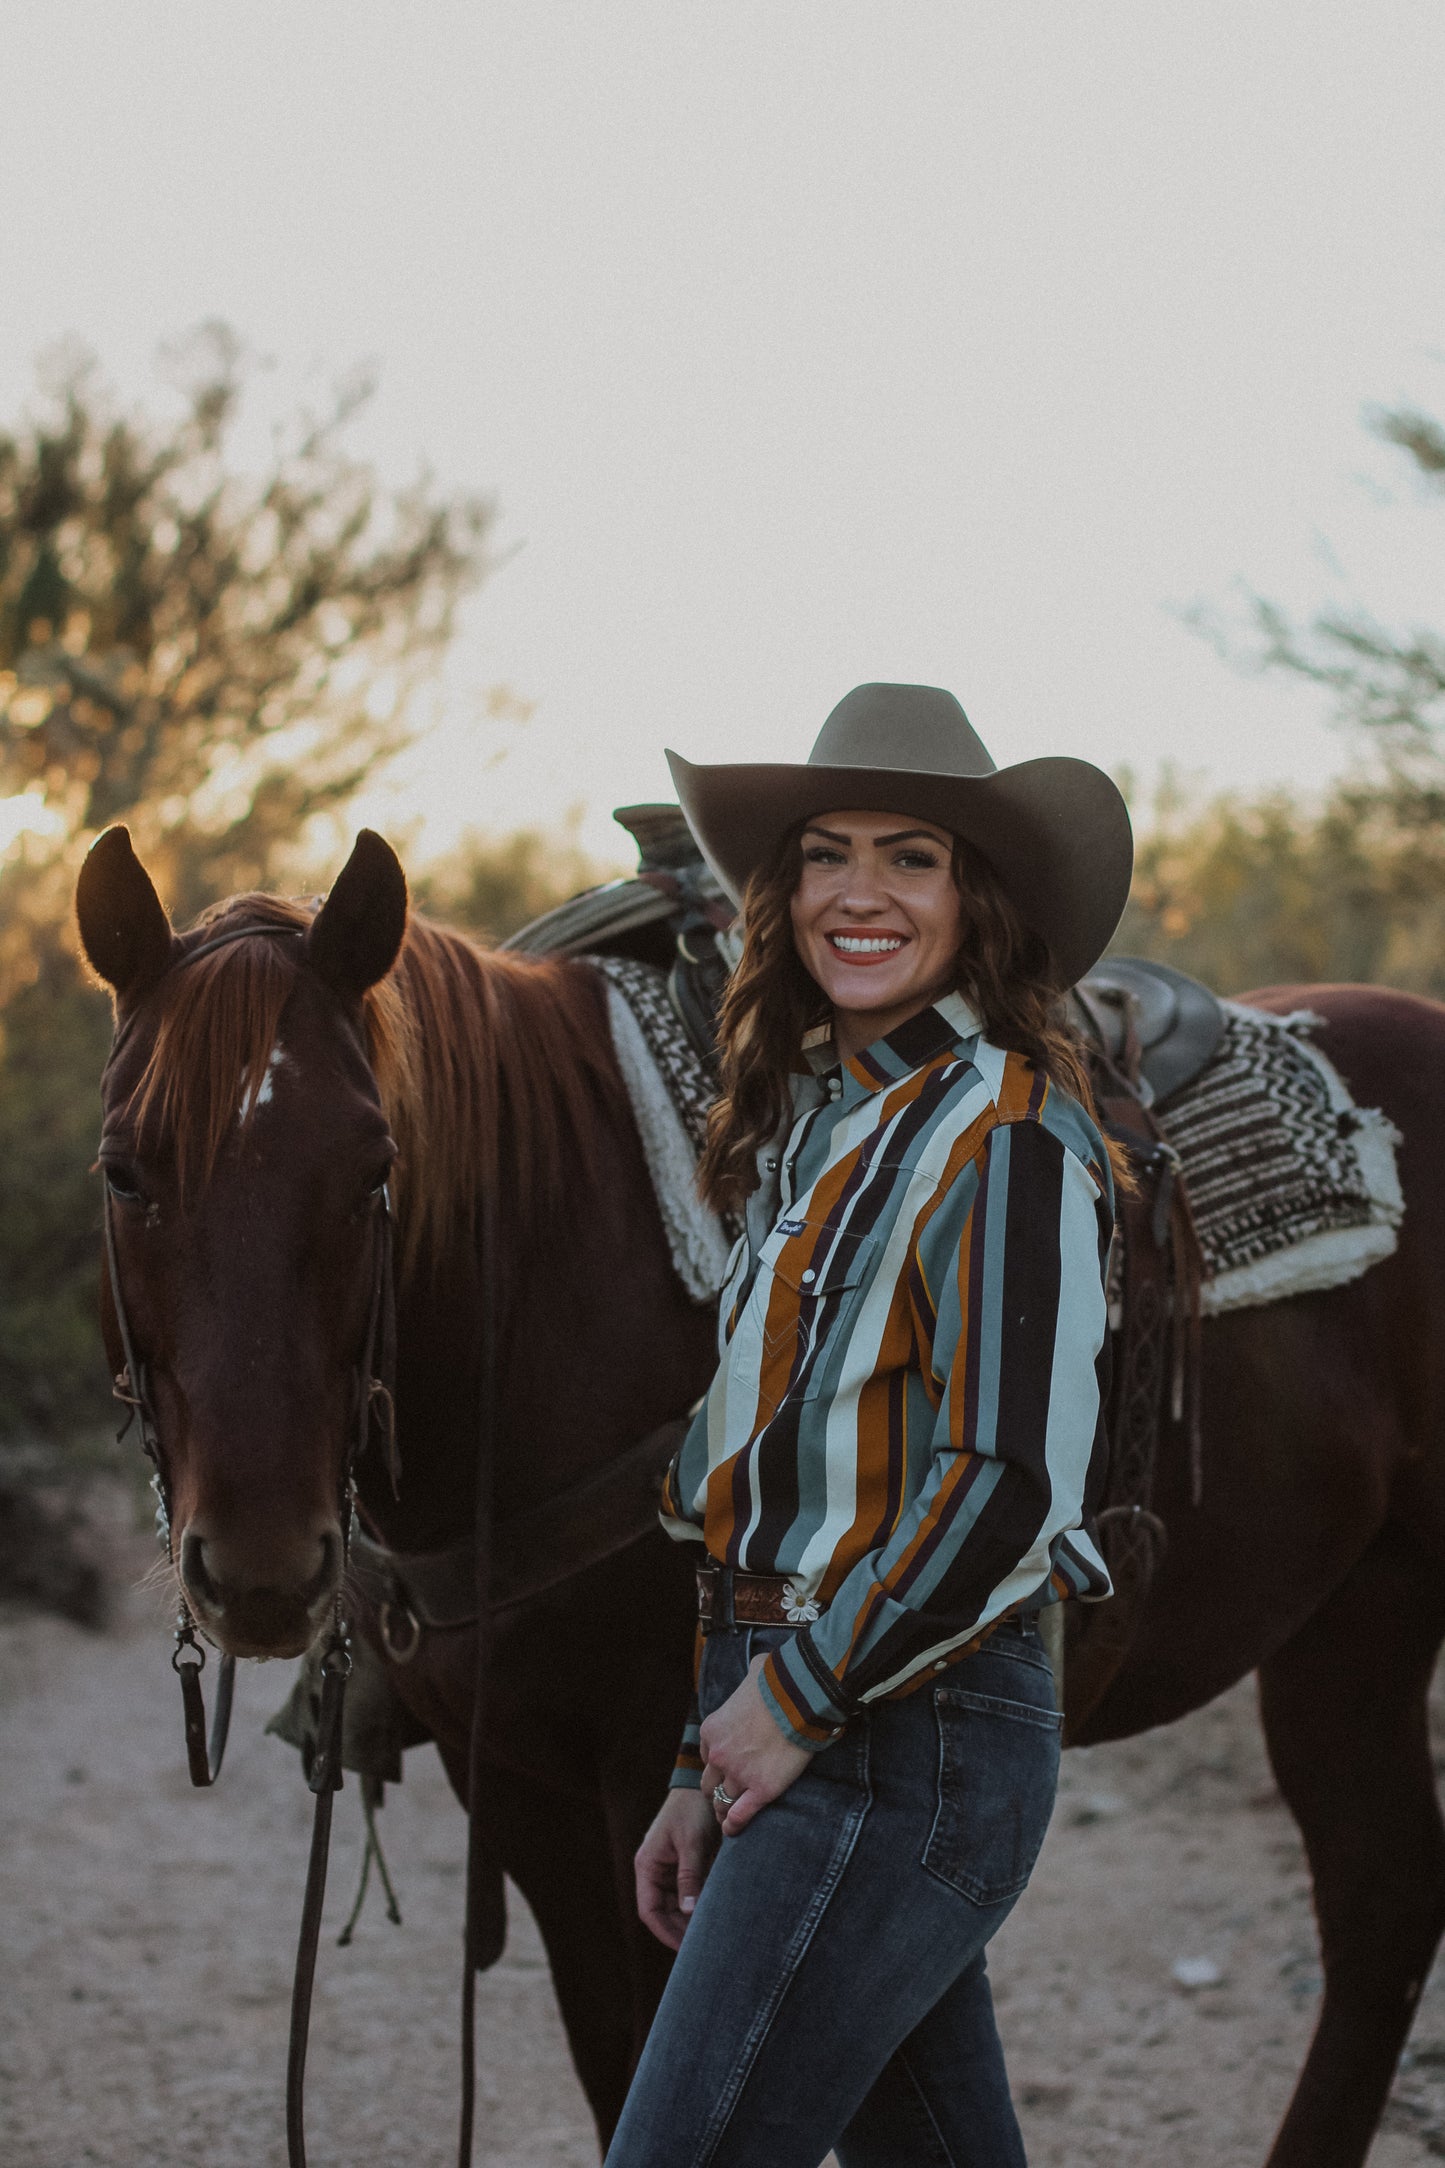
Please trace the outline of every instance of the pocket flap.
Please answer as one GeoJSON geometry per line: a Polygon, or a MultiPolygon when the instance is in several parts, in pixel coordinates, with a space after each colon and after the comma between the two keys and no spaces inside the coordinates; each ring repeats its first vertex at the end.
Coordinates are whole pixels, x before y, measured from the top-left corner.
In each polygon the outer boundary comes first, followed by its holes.
{"type": "Polygon", "coordinates": [[[877,1247],[877,1236],[833,1229],[824,1224],[791,1219],[783,1221],[769,1238],[761,1256],[776,1277],[801,1297],[834,1295],[857,1287],[869,1275],[877,1247]]]}

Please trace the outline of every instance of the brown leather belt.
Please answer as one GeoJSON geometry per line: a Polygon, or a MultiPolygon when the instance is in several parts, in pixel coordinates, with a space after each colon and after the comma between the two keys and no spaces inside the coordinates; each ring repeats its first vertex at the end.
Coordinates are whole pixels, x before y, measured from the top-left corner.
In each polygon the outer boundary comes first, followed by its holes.
{"type": "Polygon", "coordinates": [[[820,1616],[818,1604],[805,1597],[787,1576],[744,1572],[711,1562],[697,1569],[698,1610],[703,1633],[732,1630],[736,1626],[804,1626],[820,1616]]]}
{"type": "MultiPolygon", "coordinates": [[[[805,1597],[788,1576],[745,1572],[710,1561],[696,1572],[699,1618],[703,1634],[731,1631],[740,1626],[803,1627],[821,1615],[817,1603],[805,1597]]],[[[999,1632],[1025,1634],[1033,1623],[1033,1614],[1008,1614],[979,1635],[980,1642],[999,1632]]]]}

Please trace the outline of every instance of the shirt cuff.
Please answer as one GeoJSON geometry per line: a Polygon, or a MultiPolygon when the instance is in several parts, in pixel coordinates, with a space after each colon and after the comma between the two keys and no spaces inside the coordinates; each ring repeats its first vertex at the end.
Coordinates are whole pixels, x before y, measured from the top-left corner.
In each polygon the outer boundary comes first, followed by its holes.
{"type": "Polygon", "coordinates": [[[769,1654],[759,1675],[759,1689],[766,1706],[786,1738],[811,1752],[829,1745],[841,1732],[851,1712],[841,1698],[837,1682],[822,1665],[806,1632],[795,1634],[769,1654]]]}
{"type": "Polygon", "coordinates": [[[700,1711],[695,1698],[685,1723],[673,1771],[669,1781],[669,1789],[700,1789],[703,1765],[700,1743],[700,1711]]]}

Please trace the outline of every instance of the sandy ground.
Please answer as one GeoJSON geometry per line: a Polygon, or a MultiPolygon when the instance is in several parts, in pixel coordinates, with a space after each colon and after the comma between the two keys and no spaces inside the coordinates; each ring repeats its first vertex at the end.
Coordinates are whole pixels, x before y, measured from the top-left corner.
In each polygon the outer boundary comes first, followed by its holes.
{"type": "MultiPolygon", "coordinates": [[[[103,1638],[36,1616],[0,1618],[0,2161],[4,2168],[283,2168],[287,2002],[311,1807],[292,1754],[260,1729],[288,1683],[287,1667],[243,1667],[228,1765],[214,1794],[192,1793],[182,1763],[178,1700],[154,1598],[135,1595],[103,1638]]],[[[1148,1738],[1068,1756],[1055,1824],[1029,1893],[995,1945],[995,1989],[1033,2168],[1259,2168],[1311,2029],[1319,1982],[1307,1887],[1294,1826],[1271,1790],[1248,1683],[1194,1718],[1148,1738]],[[1188,1989],[1172,1976],[1181,1960],[1207,1961],[1218,1981],[1188,1989]]],[[[454,2158],[463,1822],[429,1748],[409,1756],[405,1787],[389,1794],[383,1829],[406,1920],[393,1928],[373,1896],[350,1950],[333,1946],[360,1860],[360,1814],[354,1781],[340,1797],[307,2083],[312,2168],[441,2168],[454,2158]]],[[[597,2160],[586,2112],[568,2064],[536,1932],[515,1897],[509,1951],[479,1993],[483,2108],[477,2157],[491,2168],[580,2168],[597,2160]]],[[[1445,2157],[1445,1970],[1436,1968],[1371,2167],[1413,2168],[1445,2157]]]]}

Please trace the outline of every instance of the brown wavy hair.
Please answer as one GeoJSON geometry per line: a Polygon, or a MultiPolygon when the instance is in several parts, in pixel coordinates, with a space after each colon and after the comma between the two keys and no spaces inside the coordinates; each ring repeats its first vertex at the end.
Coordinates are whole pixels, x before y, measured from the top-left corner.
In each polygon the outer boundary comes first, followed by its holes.
{"type": "MultiPolygon", "coordinates": [[[[757,1156],[790,1111],[790,1079],[805,1068],[800,1047],[805,1032],[832,1019],[831,1005],[795,950],[790,905],[801,875],[802,824],[797,825],[749,881],[743,903],[744,947],[723,998],[719,1021],[720,1090],[709,1117],[707,1143],[698,1168],[699,1193],[718,1212],[737,1211],[758,1184],[757,1156]]],[[[954,985],[971,1001],[992,1043],[1019,1053],[1098,1118],[1082,1046],[1064,1017],[1044,940],[1025,924],[984,854],[955,836],[951,872],[966,905],[963,937],[956,958],[954,985]]],[[[1122,1149],[1106,1139],[1117,1189],[1134,1187],[1122,1149]]]]}

